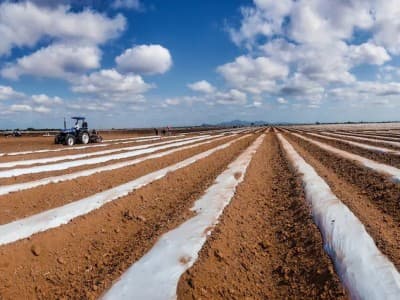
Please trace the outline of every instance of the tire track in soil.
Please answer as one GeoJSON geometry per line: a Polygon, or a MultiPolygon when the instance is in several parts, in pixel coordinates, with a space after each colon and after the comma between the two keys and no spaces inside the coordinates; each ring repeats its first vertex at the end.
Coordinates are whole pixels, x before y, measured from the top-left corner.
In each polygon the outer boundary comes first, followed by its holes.
{"type": "Polygon", "coordinates": [[[0,248],[0,299],[62,299],[66,298],[79,299],[95,299],[105,290],[133,263],[151,248],[159,236],[177,226],[192,215],[190,209],[195,201],[227,166],[237,156],[254,141],[258,134],[236,142],[228,148],[217,152],[189,166],[168,174],[167,176],[144,187],[87,215],[75,219],[67,225],[35,235],[29,238],[0,248]]]}
{"type": "MultiPolygon", "coordinates": [[[[400,156],[387,153],[378,152],[371,150],[363,149],[359,147],[345,143],[347,142],[343,142],[332,140],[322,138],[312,135],[306,135],[307,137],[332,146],[340,149],[346,151],[362,156],[375,161],[390,165],[395,167],[400,168],[400,156]]],[[[357,142],[365,144],[362,140],[357,142]]],[[[384,146],[385,148],[389,148],[384,146]]]]}
{"type": "Polygon", "coordinates": [[[346,299],[346,295],[330,259],[323,249],[322,237],[312,218],[302,190],[301,180],[292,172],[276,138],[275,134],[269,134],[264,143],[251,162],[244,182],[238,187],[235,197],[225,211],[219,223],[201,251],[197,262],[181,277],[178,287],[178,299],[342,299],[346,299]]]}
{"type": "Polygon", "coordinates": [[[394,222],[399,226],[400,222],[400,201],[400,184],[392,182],[390,178],[384,175],[368,169],[367,168],[352,161],[340,157],[322,149],[317,146],[292,135],[284,134],[289,140],[300,146],[304,149],[325,166],[335,173],[338,177],[342,178],[349,183],[358,187],[364,194],[368,196],[369,203],[379,209],[384,215],[388,215],[392,217],[394,222]]]}
{"type": "MultiPolygon", "coordinates": [[[[134,165],[115,170],[107,171],[58,183],[53,183],[35,188],[12,193],[0,196],[0,225],[5,224],[18,219],[33,215],[46,210],[70,203],[74,201],[114,187],[157,170],[173,164],[192,156],[210,149],[234,139],[232,136],[231,138],[213,142],[193,148],[176,152],[160,158],[150,159],[134,165]]],[[[142,155],[139,158],[147,155],[142,155]]],[[[157,151],[156,153],[163,151],[157,151]]]]}
{"type": "Polygon", "coordinates": [[[356,185],[348,182],[323,164],[320,160],[312,155],[307,149],[295,143],[292,143],[293,146],[299,153],[318,173],[328,184],[333,192],[359,219],[364,225],[378,247],[395,265],[399,270],[400,264],[400,238],[399,225],[395,222],[391,216],[382,213],[376,206],[372,205],[367,193],[356,185]]]}

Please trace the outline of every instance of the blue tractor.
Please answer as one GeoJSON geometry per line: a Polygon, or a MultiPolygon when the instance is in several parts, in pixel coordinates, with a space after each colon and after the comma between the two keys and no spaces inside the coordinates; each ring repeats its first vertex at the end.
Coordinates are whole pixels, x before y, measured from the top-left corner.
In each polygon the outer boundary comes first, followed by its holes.
{"type": "Polygon", "coordinates": [[[103,138],[98,134],[96,130],[89,131],[88,127],[88,123],[86,121],[85,117],[72,117],[71,119],[75,120],[74,127],[67,130],[65,120],[64,118],[64,130],[61,130],[55,137],[55,144],[64,144],[69,146],[73,146],[75,144],[99,143],[103,141],[103,138]]]}

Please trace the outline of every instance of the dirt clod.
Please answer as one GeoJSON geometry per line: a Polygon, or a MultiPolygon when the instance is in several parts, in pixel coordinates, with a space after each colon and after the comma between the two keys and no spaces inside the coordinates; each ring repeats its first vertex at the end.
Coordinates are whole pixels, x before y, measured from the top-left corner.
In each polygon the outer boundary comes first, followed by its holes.
{"type": "Polygon", "coordinates": [[[34,254],[32,255],[39,256],[41,253],[41,248],[37,245],[32,245],[31,250],[31,252],[34,254]]]}

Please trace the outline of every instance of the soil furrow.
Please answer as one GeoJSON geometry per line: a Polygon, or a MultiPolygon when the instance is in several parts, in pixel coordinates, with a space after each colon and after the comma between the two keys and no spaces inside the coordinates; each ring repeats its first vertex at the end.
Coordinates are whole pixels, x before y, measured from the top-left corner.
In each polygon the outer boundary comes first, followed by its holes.
{"type": "Polygon", "coordinates": [[[146,252],[154,243],[159,236],[180,224],[192,214],[189,209],[193,203],[237,155],[245,149],[257,137],[254,135],[189,166],[171,173],[164,178],[144,187],[85,216],[76,219],[65,226],[38,234],[29,238],[0,248],[0,282],[5,283],[0,286],[0,295],[5,299],[24,299],[28,298],[49,299],[71,298],[76,299],[92,299],[97,297],[129,266],[146,252]]]}
{"type": "MultiPolygon", "coordinates": [[[[365,157],[369,159],[400,168],[400,156],[387,153],[378,152],[361,148],[347,143],[344,141],[337,141],[323,138],[312,135],[307,135],[308,137],[323,143],[325,143],[342,150],[346,151],[365,157]]],[[[361,141],[357,141],[359,143],[368,145],[361,141]]]]}
{"type": "Polygon", "coordinates": [[[391,138],[387,136],[372,135],[359,133],[345,132],[341,132],[337,133],[340,134],[351,137],[358,137],[374,139],[378,140],[387,141],[399,142],[399,139],[395,137],[393,138],[391,138]]]}
{"type": "Polygon", "coordinates": [[[304,145],[300,146],[299,144],[293,143],[292,145],[309,164],[311,164],[318,173],[328,184],[334,193],[359,219],[362,222],[380,250],[399,268],[400,266],[400,233],[398,229],[398,223],[390,215],[382,213],[382,210],[371,204],[371,200],[368,194],[365,190],[343,178],[320,161],[319,157],[315,157],[304,145]]]}
{"type": "MultiPolygon", "coordinates": [[[[46,149],[56,149],[66,147],[63,145],[58,145],[54,144],[54,136],[45,137],[43,136],[38,136],[34,137],[30,136],[16,137],[0,137],[0,153],[37,150],[46,149]]],[[[111,139],[124,138],[131,138],[146,137],[146,135],[128,134],[117,134],[119,133],[111,134],[104,134],[100,132],[100,134],[106,142],[111,139]]]]}
{"type": "Polygon", "coordinates": [[[369,203],[379,209],[384,214],[391,216],[398,226],[400,222],[399,202],[400,196],[400,185],[393,182],[386,176],[369,169],[349,160],[340,157],[330,152],[326,151],[311,143],[289,134],[285,134],[285,136],[308,151],[313,156],[325,166],[342,178],[361,189],[369,199],[369,203]]]}
{"type": "Polygon", "coordinates": [[[4,224],[22,218],[39,213],[39,212],[63,205],[88,196],[119,185],[154,171],[175,163],[184,159],[212,148],[231,140],[231,138],[217,141],[190,149],[184,150],[159,158],[146,161],[116,170],[102,172],[88,177],[82,177],[72,180],[55,184],[50,184],[31,189],[0,196],[0,224],[4,224]]]}
{"type": "MultiPolygon", "coordinates": [[[[17,176],[2,178],[0,178],[0,185],[7,185],[11,184],[27,182],[49,177],[52,176],[57,176],[98,167],[131,160],[136,158],[143,157],[149,154],[148,152],[144,154],[140,154],[134,155],[129,157],[123,158],[113,158],[111,154],[109,155],[111,159],[104,162],[95,163],[89,164],[84,164],[85,159],[79,159],[83,161],[83,164],[80,166],[69,167],[65,169],[53,171],[45,171],[29,174],[25,174],[17,176]]],[[[177,148],[183,145],[176,146],[166,144],[168,145],[161,145],[158,147],[168,147],[168,149],[172,149],[177,148]]],[[[190,142],[190,144],[197,144],[208,140],[200,140],[196,141],[190,142]]],[[[166,150],[164,149],[160,149],[155,151],[150,154],[162,152],[166,150]]],[[[32,166],[28,166],[25,168],[20,168],[18,167],[14,169],[22,169],[22,170],[30,168],[32,166]]],[[[146,151],[146,149],[136,150],[140,153],[142,151],[146,151]]],[[[236,138],[231,136],[226,138],[231,139],[236,138]]],[[[57,165],[57,163],[53,163],[51,164],[57,165]]],[[[49,166],[47,164],[42,166],[49,166]]]]}
{"type": "Polygon", "coordinates": [[[390,143],[389,144],[384,142],[383,140],[381,141],[375,140],[377,141],[364,140],[359,139],[360,137],[344,135],[329,135],[324,133],[320,133],[318,134],[330,136],[331,137],[340,138],[344,139],[361,143],[364,143],[368,145],[372,145],[377,146],[389,148],[396,150],[399,150],[400,146],[390,144],[392,142],[390,141],[385,141],[390,143]]]}
{"type": "Polygon", "coordinates": [[[324,251],[321,235],[313,221],[302,190],[301,182],[291,169],[274,134],[269,134],[266,140],[251,162],[244,182],[238,187],[235,197],[225,211],[220,221],[200,253],[198,261],[181,278],[178,290],[178,299],[309,299],[313,298],[326,299],[337,299],[346,298],[343,288],[335,272],[331,261],[324,251]]]}
{"type": "MultiPolygon", "coordinates": [[[[20,155],[7,156],[0,156],[0,162],[2,163],[4,162],[21,161],[33,159],[38,159],[52,157],[56,157],[72,155],[83,154],[114,149],[118,149],[128,147],[144,145],[150,145],[161,142],[168,141],[174,142],[182,138],[177,138],[173,137],[175,138],[161,139],[148,141],[142,140],[144,141],[132,141],[128,143],[105,143],[101,145],[103,146],[97,147],[91,147],[79,149],[69,150],[67,146],[64,146],[66,150],[54,152],[50,152],[36,153],[20,155]]],[[[120,150],[123,151],[123,149],[120,150]]]]}

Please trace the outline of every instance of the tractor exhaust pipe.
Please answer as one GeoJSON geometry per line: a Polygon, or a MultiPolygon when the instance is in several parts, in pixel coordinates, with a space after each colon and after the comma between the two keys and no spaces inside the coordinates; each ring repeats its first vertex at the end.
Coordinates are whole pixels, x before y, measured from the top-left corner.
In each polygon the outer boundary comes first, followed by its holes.
{"type": "Polygon", "coordinates": [[[66,130],[66,120],[64,116],[64,130],[66,130]]]}

